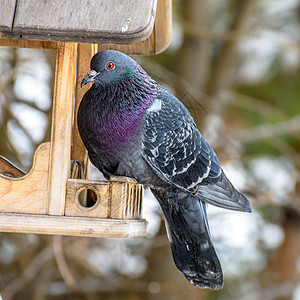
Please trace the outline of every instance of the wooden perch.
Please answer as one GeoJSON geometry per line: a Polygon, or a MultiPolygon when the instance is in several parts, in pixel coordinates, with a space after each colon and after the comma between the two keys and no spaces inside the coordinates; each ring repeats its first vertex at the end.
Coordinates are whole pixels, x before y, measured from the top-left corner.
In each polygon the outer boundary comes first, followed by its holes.
{"type": "Polygon", "coordinates": [[[98,218],[61,216],[39,215],[18,214],[6,213],[0,213],[0,232],[13,232],[18,233],[22,232],[38,234],[63,235],[98,237],[109,237],[120,238],[143,236],[147,231],[147,223],[144,219],[124,220],[106,219],[98,218]]]}

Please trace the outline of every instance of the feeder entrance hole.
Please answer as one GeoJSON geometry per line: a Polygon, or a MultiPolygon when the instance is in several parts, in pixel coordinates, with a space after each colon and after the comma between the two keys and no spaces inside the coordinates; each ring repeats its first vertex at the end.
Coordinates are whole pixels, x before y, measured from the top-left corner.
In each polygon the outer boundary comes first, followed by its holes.
{"type": "Polygon", "coordinates": [[[82,210],[91,210],[96,208],[100,202],[100,193],[95,189],[91,187],[83,187],[77,191],[75,198],[75,202],[79,209],[80,208],[82,210]]]}

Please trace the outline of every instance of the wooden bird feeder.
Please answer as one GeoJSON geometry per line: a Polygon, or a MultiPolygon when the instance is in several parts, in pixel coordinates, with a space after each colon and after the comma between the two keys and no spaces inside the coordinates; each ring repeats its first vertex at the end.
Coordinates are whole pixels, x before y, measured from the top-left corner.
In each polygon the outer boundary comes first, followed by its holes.
{"type": "Polygon", "coordinates": [[[129,178],[113,178],[109,181],[89,180],[87,152],[80,139],[76,122],[71,121],[76,118],[79,103],[87,88],[80,88],[80,82],[89,70],[91,57],[97,52],[103,49],[114,49],[130,54],[146,55],[159,53],[167,47],[170,41],[171,21],[171,0],[151,0],[147,1],[129,0],[120,1],[114,0],[90,0],[40,1],[32,0],[12,1],[0,0],[1,5],[0,16],[0,46],[56,50],[56,62],[52,114],[51,141],[42,144],[36,149],[31,170],[25,174],[4,158],[0,157],[0,231],[29,233],[103,237],[128,237],[145,235],[147,222],[141,218],[143,187],[129,178]],[[93,195],[93,205],[87,205],[89,195],[93,195]]]}

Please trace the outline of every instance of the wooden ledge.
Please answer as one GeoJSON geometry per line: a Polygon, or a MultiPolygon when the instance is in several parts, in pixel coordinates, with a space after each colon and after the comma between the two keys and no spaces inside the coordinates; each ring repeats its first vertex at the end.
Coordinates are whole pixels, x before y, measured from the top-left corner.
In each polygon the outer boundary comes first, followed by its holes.
{"type": "Polygon", "coordinates": [[[147,232],[147,221],[143,219],[122,220],[112,219],[103,219],[83,217],[56,216],[48,215],[36,215],[7,213],[0,213],[0,232],[23,233],[41,234],[74,236],[97,237],[108,237],[121,238],[145,236],[147,232]]]}

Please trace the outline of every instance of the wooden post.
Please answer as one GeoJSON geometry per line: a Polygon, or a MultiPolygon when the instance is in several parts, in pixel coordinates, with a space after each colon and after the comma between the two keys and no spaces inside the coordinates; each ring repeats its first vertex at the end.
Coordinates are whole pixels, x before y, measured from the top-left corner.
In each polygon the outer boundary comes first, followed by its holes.
{"type": "Polygon", "coordinates": [[[157,13],[153,31],[155,36],[155,39],[154,48],[151,54],[155,54],[159,53],[163,51],[167,48],[171,41],[172,16],[172,1],[170,0],[158,0],[157,5],[157,13]]]}
{"type": "Polygon", "coordinates": [[[93,55],[97,53],[98,49],[98,45],[94,44],[83,44],[78,44],[77,69],[77,75],[76,88],[74,114],[74,118],[73,143],[71,155],[71,159],[74,160],[79,161],[84,170],[83,178],[88,178],[88,164],[87,151],[81,139],[78,131],[77,118],[78,109],[82,98],[87,91],[91,86],[85,86],[81,89],[81,81],[86,75],[90,69],[90,61],[93,55]]]}
{"type": "Polygon", "coordinates": [[[77,43],[62,43],[58,43],[56,59],[55,80],[52,116],[51,141],[49,176],[48,189],[49,193],[48,200],[48,214],[53,215],[63,215],[65,207],[66,185],[67,180],[70,176],[70,156],[72,128],[72,116],[73,110],[75,77],[76,67],[77,43]]]}

